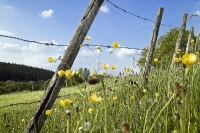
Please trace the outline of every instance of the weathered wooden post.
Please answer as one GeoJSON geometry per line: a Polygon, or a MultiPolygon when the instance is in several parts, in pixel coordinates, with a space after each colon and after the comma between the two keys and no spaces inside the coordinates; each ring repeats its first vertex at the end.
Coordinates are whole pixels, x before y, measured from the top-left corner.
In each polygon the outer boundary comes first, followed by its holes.
{"type": "Polygon", "coordinates": [[[73,36],[65,53],[61,62],[53,76],[43,96],[39,106],[38,107],[35,113],[31,119],[25,131],[25,133],[39,133],[46,119],[45,111],[52,108],[53,105],[57,96],[60,91],[61,87],[61,83],[63,83],[65,79],[63,77],[59,77],[57,73],[60,70],[64,70],[69,69],[71,68],[78,53],[80,48],[80,44],[82,44],[89,29],[104,0],[91,0],[89,5],[75,32],[74,36],[73,36]]]}
{"type": "Polygon", "coordinates": [[[189,35],[187,44],[185,54],[188,54],[191,42],[192,39],[194,34],[194,27],[191,27],[189,35]]]}
{"type": "Polygon", "coordinates": [[[182,39],[185,31],[187,19],[188,14],[186,12],[183,17],[182,23],[179,33],[175,48],[174,54],[173,54],[170,68],[172,69],[174,65],[175,61],[174,59],[176,56],[176,52],[178,48],[179,50],[181,43],[182,39]]]}
{"type": "Polygon", "coordinates": [[[148,83],[148,79],[147,77],[149,73],[152,62],[152,60],[156,44],[158,34],[159,30],[159,29],[161,22],[163,11],[164,10],[162,7],[160,8],[159,9],[156,20],[154,29],[152,35],[151,41],[149,47],[146,59],[144,71],[143,76],[144,83],[146,84],[148,83]]]}

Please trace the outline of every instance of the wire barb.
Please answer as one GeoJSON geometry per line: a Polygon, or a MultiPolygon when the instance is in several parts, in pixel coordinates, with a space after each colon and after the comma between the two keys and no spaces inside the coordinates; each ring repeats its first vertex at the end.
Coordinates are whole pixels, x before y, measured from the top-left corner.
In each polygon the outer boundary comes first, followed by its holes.
{"type": "MultiPolygon", "coordinates": [[[[142,17],[133,13],[129,12],[122,8],[116,5],[109,0],[106,1],[116,8],[124,12],[125,13],[127,13],[138,18],[142,19],[146,21],[150,21],[150,22],[154,23],[156,22],[152,20],[147,18],[142,17]]],[[[178,28],[179,30],[179,27],[165,24],[160,24],[163,26],[167,26],[175,28],[178,28]]]]}

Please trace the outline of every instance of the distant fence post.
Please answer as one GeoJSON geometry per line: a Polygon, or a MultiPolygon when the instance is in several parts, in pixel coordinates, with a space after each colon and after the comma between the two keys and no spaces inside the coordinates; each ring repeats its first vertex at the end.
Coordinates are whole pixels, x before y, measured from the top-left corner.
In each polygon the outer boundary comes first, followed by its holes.
{"type": "Polygon", "coordinates": [[[105,1],[103,0],[91,0],[89,5],[75,32],[74,36],[73,36],[65,53],[61,62],[53,76],[43,96],[39,106],[38,107],[35,113],[29,122],[29,123],[25,131],[25,133],[39,133],[47,117],[45,113],[46,110],[51,109],[59,92],[60,92],[61,86],[65,79],[64,77],[59,77],[57,73],[60,70],[64,70],[69,69],[71,68],[78,53],[80,48],[80,44],[82,44],[89,29],[102,4],[105,1]]]}
{"type": "Polygon", "coordinates": [[[172,69],[174,65],[175,61],[174,59],[176,56],[176,52],[178,48],[179,50],[181,43],[182,39],[185,31],[187,19],[188,14],[186,12],[183,17],[182,23],[179,33],[175,48],[174,53],[172,57],[171,65],[170,68],[172,69]]]}
{"type": "Polygon", "coordinates": [[[187,44],[185,54],[188,54],[190,47],[191,49],[190,43],[191,45],[191,41],[193,37],[194,31],[194,27],[191,27],[189,35],[187,44]]]}
{"type": "Polygon", "coordinates": [[[161,22],[163,11],[164,10],[162,7],[160,8],[159,9],[156,20],[155,25],[152,36],[148,51],[146,58],[145,66],[143,76],[144,83],[146,84],[148,83],[148,79],[147,77],[149,73],[152,62],[152,60],[156,44],[158,34],[159,30],[159,29],[161,22]]]}

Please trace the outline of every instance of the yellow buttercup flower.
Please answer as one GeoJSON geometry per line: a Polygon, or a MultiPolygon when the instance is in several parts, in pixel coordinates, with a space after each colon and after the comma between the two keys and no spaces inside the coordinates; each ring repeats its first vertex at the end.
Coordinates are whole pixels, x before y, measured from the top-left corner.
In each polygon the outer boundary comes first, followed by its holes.
{"type": "Polygon", "coordinates": [[[84,39],[89,41],[91,38],[91,36],[87,36],[88,37],[84,37],[86,38],[84,39]]]}
{"type": "Polygon", "coordinates": [[[183,59],[179,58],[175,57],[174,59],[176,63],[177,61],[177,63],[181,61],[183,59]]]}
{"type": "Polygon", "coordinates": [[[111,69],[113,70],[116,69],[116,65],[111,65],[111,69]]]}
{"type": "Polygon", "coordinates": [[[94,92],[90,98],[89,96],[89,101],[94,102],[101,102],[102,100],[102,98],[101,97],[97,97],[97,96],[94,92]]]}
{"type": "Polygon", "coordinates": [[[103,77],[106,73],[107,72],[102,72],[103,77]]]}
{"type": "Polygon", "coordinates": [[[134,100],[136,98],[133,96],[131,96],[131,100],[134,100]]]}
{"type": "Polygon", "coordinates": [[[75,72],[74,70],[72,74],[71,70],[66,70],[65,73],[66,76],[70,78],[72,78],[75,73],[75,72]]]}
{"type": "Polygon", "coordinates": [[[147,91],[147,89],[144,89],[143,92],[146,93],[147,91]]]}
{"type": "Polygon", "coordinates": [[[127,72],[130,72],[132,70],[129,68],[125,68],[126,73],[127,72]]]}
{"type": "Polygon", "coordinates": [[[88,111],[91,115],[94,111],[94,109],[93,108],[89,108],[88,111]]]}
{"type": "Polygon", "coordinates": [[[196,57],[198,56],[192,53],[190,54],[186,54],[182,56],[182,63],[186,66],[190,66],[196,63],[198,58],[196,57]]]}
{"type": "Polygon", "coordinates": [[[65,75],[65,74],[64,70],[60,70],[59,72],[58,70],[58,75],[61,77],[65,75]]]}
{"type": "Polygon", "coordinates": [[[108,69],[109,65],[107,64],[103,64],[102,67],[104,69],[108,69]]]}
{"type": "Polygon", "coordinates": [[[155,93],[156,98],[159,97],[160,94],[159,93],[155,93]]]}
{"type": "Polygon", "coordinates": [[[48,57],[48,62],[52,63],[53,61],[54,63],[54,59],[52,57],[48,57]]]}
{"type": "Polygon", "coordinates": [[[51,114],[52,110],[46,110],[45,114],[47,115],[47,116],[51,114]]]}
{"type": "Polygon", "coordinates": [[[60,105],[67,108],[71,105],[72,101],[73,100],[67,99],[63,100],[60,100],[59,103],[60,105]]]}
{"type": "Polygon", "coordinates": [[[113,42],[112,45],[114,48],[119,48],[120,46],[121,45],[117,42],[113,42]]]}
{"type": "Polygon", "coordinates": [[[118,99],[118,97],[116,96],[114,97],[113,98],[114,101],[118,99]]]}
{"type": "Polygon", "coordinates": [[[93,71],[92,74],[92,76],[96,76],[97,72],[96,74],[96,71],[93,71]]]}
{"type": "Polygon", "coordinates": [[[181,51],[181,49],[177,49],[176,52],[176,54],[179,54],[181,51]]]}
{"type": "Polygon", "coordinates": [[[158,62],[158,58],[154,58],[154,62],[158,62]]]}
{"type": "Polygon", "coordinates": [[[189,42],[194,43],[194,39],[193,39],[189,42]]]}
{"type": "Polygon", "coordinates": [[[101,50],[101,47],[99,46],[95,47],[99,50],[101,50]]]}

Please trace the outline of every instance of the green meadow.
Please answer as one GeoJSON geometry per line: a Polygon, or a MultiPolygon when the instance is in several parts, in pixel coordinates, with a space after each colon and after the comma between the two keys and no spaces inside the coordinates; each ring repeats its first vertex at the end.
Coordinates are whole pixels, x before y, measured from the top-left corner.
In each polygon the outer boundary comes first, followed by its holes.
{"type": "MultiPolygon", "coordinates": [[[[72,87],[62,88],[52,108],[49,112],[46,120],[41,130],[41,133],[88,133],[107,132],[112,133],[116,132],[131,133],[164,133],[195,133],[200,132],[200,108],[199,104],[200,100],[200,84],[199,61],[195,65],[183,68],[181,64],[176,63],[174,69],[152,69],[148,77],[148,85],[143,84],[142,74],[137,74],[130,72],[122,72],[121,75],[107,77],[103,79],[98,83],[94,85],[87,84],[85,85],[79,85],[72,87]],[[60,100],[67,100],[65,99],[71,100],[72,104],[64,106],[60,104],[60,100]]],[[[24,131],[35,111],[44,92],[45,91],[37,91],[14,93],[0,96],[0,132],[5,133],[20,133],[24,131]]]]}

